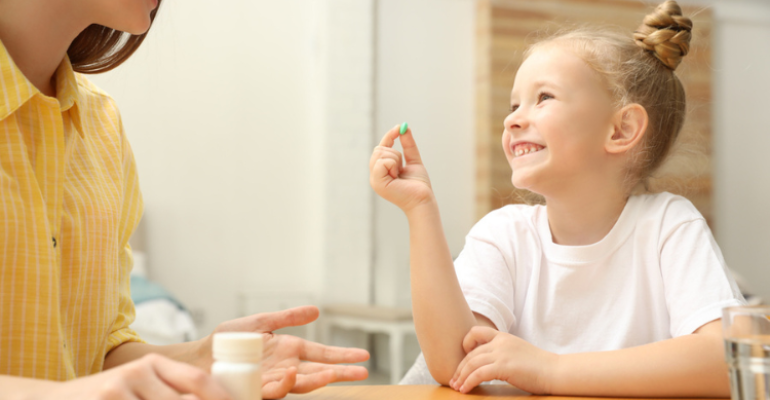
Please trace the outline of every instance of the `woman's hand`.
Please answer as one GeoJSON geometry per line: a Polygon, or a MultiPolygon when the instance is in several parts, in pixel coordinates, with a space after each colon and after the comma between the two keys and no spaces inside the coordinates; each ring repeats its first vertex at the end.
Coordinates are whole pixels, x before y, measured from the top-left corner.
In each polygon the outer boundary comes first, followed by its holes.
{"type": "MultiPolygon", "coordinates": [[[[263,339],[264,346],[262,363],[263,399],[283,398],[289,393],[305,393],[324,386],[333,382],[362,380],[367,378],[368,373],[365,367],[335,364],[364,362],[369,359],[369,353],[362,349],[327,346],[302,339],[294,336],[273,334],[272,331],[287,327],[305,325],[317,319],[319,314],[318,308],[313,306],[304,306],[277,312],[257,314],[225,322],[218,326],[214,332],[255,332],[264,334],[263,339]]],[[[194,364],[208,371],[214,361],[211,354],[213,334],[200,341],[197,359],[194,364]]]]}
{"type": "Polygon", "coordinates": [[[488,327],[474,326],[463,339],[463,347],[467,355],[460,363],[452,379],[449,383],[451,387],[463,393],[467,393],[475,387],[483,382],[496,379],[505,381],[518,388],[534,394],[546,394],[550,393],[549,373],[554,367],[558,359],[558,355],[543,350],[509,333],[504,333],[488,327]]]}
{"type": "Polygon", "coordinates": [[[399,126],[396,126],[385,134],[380,143],[374,150],[370,160],[370,183],[377,194],[400,208],[408,214],[418,206],[433,201],[433,193],[427,171],[422,163],[420,155],[410,129],[400,137],[406,163],[402,163],[402,154],[392,148],[399,135],[399,126]]]}
{"type": "Polygon", "coordinates": [[[29,399],[77,399],[86,400],[109,399],[177,399],[218,400],[230,400],[228,393],[207,372],[185,363],[175,361],[156,354],[149,354],[136,360],[95,375],[66,382],[57,382],[29,380],[36,393],[30,394],[29,399]]]}
{"type": "Polygon", "coordinates": [[[369,359],[369,354],[365,350],[352,348],[342,348],[322,345],[289,335],[282,335],[266,334],[266,339],[262,364],[263,398],[269,399],[285,397],[289,393],[306,393],[334,382],[347,381],[356,381],[366,379],[369,372],[363,366],[335,365],[340,363],[361,362],[369,359]]]}

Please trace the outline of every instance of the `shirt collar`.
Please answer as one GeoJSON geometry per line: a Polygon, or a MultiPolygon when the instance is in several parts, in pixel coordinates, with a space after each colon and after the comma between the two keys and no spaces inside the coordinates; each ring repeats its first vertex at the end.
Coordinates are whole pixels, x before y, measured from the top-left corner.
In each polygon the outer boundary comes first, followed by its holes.
{"type": "MultiPolygon", "coordinates": [[[[0,94],[5,93],[5,97],[0,97],[0,122],[6,118],[37,94],[44,96],[26,77],[17,66],[0,40],[0,94]]],[[[68,56],[65,56],[56,72],[56,87],[57,97],[62,112],[75,108],[74,112],[70,113],[78,131],[82,135],[81,117],[78,104],[82,104],[82,99],[75,74],[68,56]]]]}
{"type": "Polygon", "coordinates": [[[0,90],[5,96],[0,99],[0,121],[4,119],[14,112],[31,98],[39,91],[28,81],[24,75],[18,68],[8,53],[4,45],[0,42],[0,90]]]}
{"type": "Polygon", "coordinates": [[[56,90],[57,96],[62,112],[73,109],[70,115],[77,130],[82,137],[83,133],[81,123],[81,119],[82,115],[80,110],[83,105],[81,94],[76,76],[68,56],[66,55],[56,72],[56,90]]]}

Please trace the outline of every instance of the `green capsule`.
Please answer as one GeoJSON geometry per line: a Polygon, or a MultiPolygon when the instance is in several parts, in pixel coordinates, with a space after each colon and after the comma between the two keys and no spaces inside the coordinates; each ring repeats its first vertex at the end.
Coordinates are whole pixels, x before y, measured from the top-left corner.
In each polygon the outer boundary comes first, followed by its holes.
{"type": "Polygon", "coordinates": [[[400,129],[400,135],[402,135],[406,133],[408,128],[408,126],[407,122],[405,122],[401,124],[400,129]]]}

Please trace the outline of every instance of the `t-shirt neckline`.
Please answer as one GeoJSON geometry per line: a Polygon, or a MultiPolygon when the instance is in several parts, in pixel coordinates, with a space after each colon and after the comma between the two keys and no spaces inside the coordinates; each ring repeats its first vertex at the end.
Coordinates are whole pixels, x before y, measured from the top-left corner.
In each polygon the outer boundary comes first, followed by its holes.
{"type": "Polygon", "coordinates": [[[640,199],[639,196],[630,196],[618,219],[608,234],[598,242],[588,245],[577,246],[561,245],[553,242],[547,215],[547,206],[542,208],[541,217],[538,222],[539,235],[542,239],[545,257],[553,261],[567,263],[586,263],[598,260],[608,255],[619,247],[633,230],[636,224],[636,213],[640,199]]]}

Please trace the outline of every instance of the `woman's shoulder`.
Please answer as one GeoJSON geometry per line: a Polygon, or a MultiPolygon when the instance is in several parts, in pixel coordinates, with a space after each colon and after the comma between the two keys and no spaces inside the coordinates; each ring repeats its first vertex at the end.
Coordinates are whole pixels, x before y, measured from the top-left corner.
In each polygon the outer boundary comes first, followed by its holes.
{"type": "Polygon", "coordinates": [[[85,108],[88,111],[96,111],[107,112],[119,119],[119,111],[113,97],[96,85],[82,73],[75,73],[75,78],[77,83],[79,95],[84,104],[78,105],[85,108]]]}

